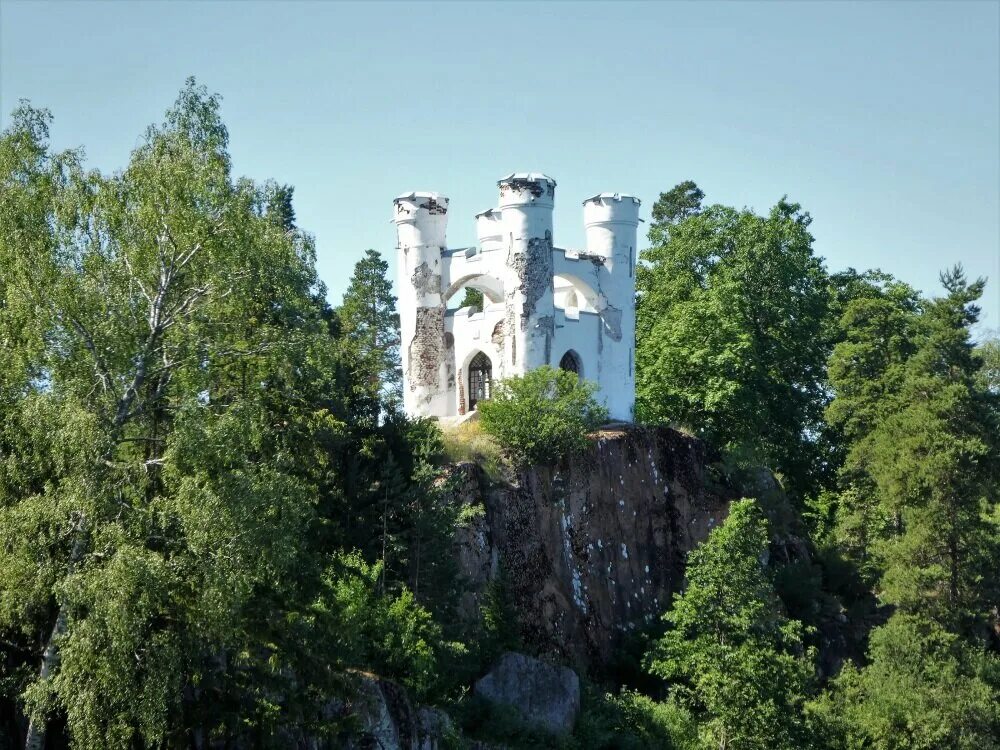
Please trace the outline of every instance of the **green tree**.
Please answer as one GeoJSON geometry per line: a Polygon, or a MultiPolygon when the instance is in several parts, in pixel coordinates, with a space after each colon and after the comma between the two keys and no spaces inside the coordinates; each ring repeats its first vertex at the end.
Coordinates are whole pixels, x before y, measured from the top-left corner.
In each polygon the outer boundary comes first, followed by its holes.
{"type": "Polygon", "coordinates": [[[920,302],[917,292],[908,285],[878,271],[857,276],[846,283],[841,275],[833,281],[839,286],[837,306],[841,311],[836,323],[836,344],[830,355],[828,366],[828,379],[835,396],[826,409],[825,418],[829,426],[838,432],[837,443],[854,444],[868,436],[888,409],[901,381],[903,366],[916,349],[916,331],[920,302]]]}
{"type": "Polygon", "coordinates": [[[464,295],[462,300],[459,305],[460,308],[469,307],[473,307],[479,310],[482,310],[484,306],[484,296],[482,292],[471,287],[466,287],[464,291],[464,295]]]}
{"type": "Polygon", "coordinates": [[[876,487],[868,472],[872,455],[871,444],[874,431],[891,412],[902,386],[906,363],[916,350],[920,304],[916,290],[880,272],[857,274],[852,271],[834,278],[836,293],[835,308],[841,311],[832,336],[838,340],[829,358],[827,370],[828,382],[834,397],[826,408],[824,432],[830,463],[837,468],[836,489],[820,498],[828,504],[825,512],[835,541],[859,566],[871,583],[880,575],[880,564],[875,553],[877,544],[890,534],[893,518],[881,503],[876,487]]]}
{"type": "Polygon", "coordinates": [[[294,188],[290,185],[278,185],[274,183],[268,183],[264,186],[265,194],[265,216],[286,232],[294,232],[296,227],[295,221],[296,217],[293,205],[294,188]]]}
{"type": "Polygon", "coordinates": [[[860,669],[848,663],[828,692],[808,707],[818,730],[833,748],[997,748],[1000,688],[1000,662],[982,649],[984,620],[997,605],[996,528],[988,518],[995,505],[1000,452],[997,393],[991,391],[969,333],[980,312],[975,303],[983,291],[984,281],[968,282],[959,266],[942,275],[945,297],[918,302],[909,288],[883,286],[877,295],[859,295],[847,305],[841,321],[845,336],[831,357],[830,379],[837,395],[827,411],[830,427],[844,443],[838,515],[838,541],[853,553],[873,558],[868,571],[881,599],[896,609],[886,625],[872,632],[867,665],[860,669]]]}
{"type": "Polygon", "coordinates": [[[321,640],[294,626],[319,590],[325,558],[308,540],[317,523],[316,500],[329,467],[327,447],[343,443],[336,384],[337,352],[315,301],[319,288],[310,240],[268,210],[274,203],[273,186],[232,179],[219,101],[189,80],[163,124],[149,129],[123,172],[110,177],[84,170],[79,153],[50,154],[46,141],[48,114],[22,105],[0,138],[0,259],[2,364],[0,410],[0,631],[19,663],[17,684],[31,718],[27,747],[41,747],[50,717],[62,716],[75,746],[108,748],[172,743],[189,728],[268,731],[276,722],[311,716],[308,699],[330,683],[338,655],[316,651],[321,640]],[[286,696],[281,715],[275,709],[276,695],[286,696]]]}
{"type": "Polygon", "coordinates": [[[594,399],[595,385],[579,378],[577,374],[544,365],[521,376],[507,378],[495,384],[490,398],[477,405],[483,430],[494,437],[516,461],[535,464],[555,461],[566,455],[582,450],[587,444],[587,433],[607,421],[607,410],[594,399]]]}
{"type": "Polygon", "coordinates": [[[395,679],[410,688],[418,699],[425,699],[439,679],[438,662],[445,654],[441,630],[428,611],[417,603],[412,592],[404,588],[394,594],[381,594],[383,575],[380,562],[369,566],[358,553],[338,555],[330,571],[324,578],[324,590],[316,602],[316,614],[328,619],[321,630],[336,639],[335,647],[343,654],[344,662],[375,670],[378,674],[395,679]]]}
{"type": "Polygon", "coordinates": [[[813,255],[809,215],[798,205],[782,199],[767,216],[716,205],[700,209],[700,191],[685,182],[663,197],[662,218],[649,231],[651,244],[637,273],[637,416],[643,421],[679,423],[721,447],[737,447],[782,473],[788,487],[800,496],[815,484],[816,439],[826,395],[822,387],[827,348],[823,333],[829,304],[828,280],[821,260],[813,255]]]}
{"type": "Polygon", "coordinates": [[[801,623],[784,617],[764,562],[768,551],[768,524],[753,500],[733,502],[728,518],[688,558],[686,590],[675,598],[672,609],[663,617],[670,628],[646,658],[651,672],[671,681],[672,697],[690,705],[702,719],[704,747],[746,749],[800,748],[809,744],[801,712],[813,671],[812,654],[803,645],[801,623]]]}
{"type": "Polygon", "coordinates": [[[655,238],[654,243],[665,240],[670,226],[682,220],[700,213],[704,197],[704,193],[694,181],[688,180],[680,183],[666,193],[661,193],[658,199],[653,205],[651,213],[653,221],[651,226],[655,231],[655,238]]]}
{"type": "Polygon", "coordinates": [[[978,376],[983,362],[976,356],[969,332],[980,312],[975,303],[985,287],[982,279],[969,283],[959,266],[941,276],[947,295],[928,302],[922,319],[918,350],[908,359],[892,412],[873,431],[870,443],[871,456],[867,469],[876,486],[883,507],[898,519],[897,531],[885,548],[885,572],[881,584],[881,597],[906,611],[923,614],[950,629],[970,627],[996,602],[996,565],[989,546],[991,531],[986,516],[995,501],[1000,458],[1000,426],[997,396],[984,389],[978,376]]]}
{"type": "Polygon", "coordinates": [[[1000,395],[1000,338],[994,337],[984,340],[977,348],[977,354],[983,363],[980,373],[980,379],[983,387],[994,394],[1000,395]]]}
{"type": "Polygon", "coordinates": [[[343,333],[350,348],[351,359],[356,363],[358,381],[365,397],[382,410],[396,408],[402,397],[402,379],[399,348],[400,344],[399,318],[388,275],[388,264],[377,251],[369,249],[356,265],[338,314],[343,333]]]}
{"type": "Polygon", "coordinates": [[[936,623],[920,616],[899,613],[872,633],[868,655],[870,664],[861,670],[849,662],[823,696],[808,705],[807,712],[828,747],[838,750],[869,748],[873,750],[990,750],[1000,747],[1000,664],[996,657],[975,649],[936,623]]]}

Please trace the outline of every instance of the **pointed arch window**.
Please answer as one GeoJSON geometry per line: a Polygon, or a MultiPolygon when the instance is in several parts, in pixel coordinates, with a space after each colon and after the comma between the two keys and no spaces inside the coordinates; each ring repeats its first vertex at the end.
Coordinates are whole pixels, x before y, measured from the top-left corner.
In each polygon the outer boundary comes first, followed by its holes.
{"type": "Polygon", "coordinates": [[[560,361],[559,364],[560,369],[577,374],[578,376],[582,376],[582,368],[579,356],[572,350],[568,350],[563,356],[560,361]]]}
{"type": "Polygon", "coordinates": [[[478,402],[489,398],[492,379],[492,365],[490,359],[482,352],[478,352],[471,360],[468,368],[469,388],[468,408],[470,412],[475,409],[478,402]]]}

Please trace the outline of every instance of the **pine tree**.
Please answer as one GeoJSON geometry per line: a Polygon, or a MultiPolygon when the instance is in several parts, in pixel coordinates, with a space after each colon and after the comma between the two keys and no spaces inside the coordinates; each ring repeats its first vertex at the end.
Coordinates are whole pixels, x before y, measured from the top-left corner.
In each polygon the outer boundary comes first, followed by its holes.
{"type": "Polygon", "coordinates": [[[373,405],[375,418],[381,412],[398,408],[402,397],[402,378],[399,349],[400,345],[399,318],[388,275],[388,264],[377,251],[369,249],[355,267],[349,286],[337,311],[343,334],[348,343],[363,392],[362,396],[373,405]]]}
{"type": "Polygon", "coordinates": [[[664,234],[669,231],[669,227],[689,217],[700,213],[704,197],[704,193],[693,180],[687,180],[680,183],[666,193],[661,193],[652,208],[651,213],[653,222],[651,227],[656,231],[651,238],[654,242],[665,239],[664,234]]]}
{"type": "Polygon", "coordinates": [[[999,601],[996,528],[988,518],[996,506],[1000,448],[997,394],[990,391],[969,333],[980,312],[975,303],[984,290],[983,279],[969,284],[959,266],[941,276],[947,296],[924,303],[924,312],[915,322],[914,351],[902,362],[885,368],[870,386],[880,399],[870,405],[874,426],[852,447],[848,462],[868,479],[883,515],[892,519],[891,528],[876,545],[883,574],[877,588],[882,601],[895,606],[888,624],[872,632],[867,663],[861,670],[849,664],[832,684],[830,691],[808,707],[832,748],[870,747],[879,750],[944,747],[965,750],[1000,747],[1000,661],[982,647],[987,630],[982,626],[999,601]]]}
{"type": "Polygon", "coordinates": [[[862,275],[853,274],[842,283],[842,309],[834,335],[839,339],[828,361],[828,381],[834,395],[825,412],[825,440],[828,445],[831,463],[838,468],[836,492],[830,493],[833,533],[836,543],[854,559],[871,583],[882,573],[876,552],[877,544],[892,534],[893,516],[881,502],[874,482],[868,473],[873,432],[894,409],[904,379],[906,363],[916,350],[919,301],[915,290],[885,274],[872,272],[862,275]]]}
{"type": "Polygon", "coordinates": [[[978,376],[982,362],[975,354],[969,328],[978,320],[979,309],[974,303],[983,294],[984,280],[968,283],[960,266],[941,275],[947,296],[928,302],[917,352],[908,360],[893,411],[872,433],[869,469],[884,507],[900,519],[900,533],[887,544],[881,596],[905,611],[922,614],[959,633],[984,617],[987,602],[993,601],[998,567],[989,552],[990,529],[986,519],[990,505],[995,502],[1000,468],[1000,428],[997,396],[984,389],[978,376]]]}

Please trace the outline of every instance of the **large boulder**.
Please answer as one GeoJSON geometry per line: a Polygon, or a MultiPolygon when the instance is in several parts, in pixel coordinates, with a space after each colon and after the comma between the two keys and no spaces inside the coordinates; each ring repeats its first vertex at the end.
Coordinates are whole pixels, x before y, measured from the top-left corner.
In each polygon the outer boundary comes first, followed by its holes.
{"type": "Polygon", "coordinates": [[[509,652],[504,654],[489,673],[475,683],[474,694],[492,703],[510,707],[518,713],[525,723],[552,733],[564,734],[572,731],[580,711],[581,702],[580,683],[577,674],[569,668],[553,666],[534,658],[519,653],[509,652]]]}

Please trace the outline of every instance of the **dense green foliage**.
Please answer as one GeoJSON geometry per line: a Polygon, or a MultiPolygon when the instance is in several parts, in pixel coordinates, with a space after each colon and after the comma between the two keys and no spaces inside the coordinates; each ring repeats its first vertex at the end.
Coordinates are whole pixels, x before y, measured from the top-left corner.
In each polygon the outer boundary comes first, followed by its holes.
{"type": "MultiPolygon", "coordinates": [[[[703,194],[692,181],[663,194],[654,207],[647,264],[639,274],[638,397],[642,416],[689,426],[723,453],[723,473],[760,463],[778,469],[785,489],[807,511],[796,523],[811,528],[821,575],[806,586],[803,563],[774,569],[783,600],[776,604],[765,579],[748,580],[739,560],[751,560],[762,539],[709,561],[714,539],[690,557],[688,589],[666,616],[671,628],[651,653],[653,668],[701,714],[702,736],[716,747],[944,748],[996,746],[999,693],[997,639],[1000,568],[1000,515],[997,496],[1000,444],[996,341],[974,346],[971,336],[985,282],[968,282],[959,267],[941,275],[945,296],[926,299],[910,286],[878,271],[827,274],[811,250],[807,215],[783,200],[766,218],[720,206],[702,207],[703,194]],[[775,654],[804,659],[808,651],[768,641],[787,606],[816,617],[833,601],[864,623],[888,622],[872,631],[866,661],[847,665],[825,691],[807,670],[776,672],[775,654]],[[764,603],[755,609],[770,625],[740,619],[760,641],[742,654],[727,627],[728,614],[743,611],[726,594],[764,603]],[[736,734],[724,721],[728,710],[763,721],[736,734]],[[766,707],[738,710],[749,701],[761,701],[766,707]]],[[[784,515],[785,534],[797,526],[784,515]]]]}
{"type": "Polygon", "coordinates": [[[874,584],[881,600],[896,607],[887,624],[871,633],[867,667],[848,665],[811,707],[830,748],[990,748],[1000,744],[1000,660],[988,633],[996,627],[1000,563],[997,515],[997,472],[1000,468],[1000,406],[969,335],[976,322],[983,281],[968,283],[959,267],[941,275],[946,296],[917,303],[915,293],[894,282],[848,303],[841,320],[847,334],[831,356],[830,372],[836,395],[826,412],[831,425],[843,435],[846,448],[837,488],[825,496],[826,534],[848,552],[874,584]]]}
{"type": "Polygon", "coordinates": [[[479,310],[482,310],[484,306],[484,296],[482,292],[471,287],[466,287],[464,291],[463,297],[459,304],[459,308],[469,307],[473,307],[479,310]]]}
{"type": "MultiPolygon", "coordinates": [[[[515,748],[852,748],[997,748],[1000,744],[1000,345],[972,339],[984,284],[956,268],[942,274],[943,296],[931,298],[879,271],[829,273],[813,251],[809,214],[784,198],[766,215],[712,204],[693,181],[681,183],[657,200],[638,282],[638,412],[644,421],[684,425],[709,443],[711,481],[747,486],[725,520],[689,558],[685,585],[649,633],[636,631],[616,667],[586,675],[582,718],[569,737],[541,736],[504,711],[469,698],[468,687],[502,651],[532,649],[501,566],[472,625],[456,615],[464,588],[453,546],[455,530],[484,514],[483,504],[454,505],[441,465],[450,455],[490,464],[492,481],[504,481],[497,444],[519,463],[553,462],[586,446],[586,434],[608,418],[587,381],[547,366],[501,382],[479,407],[482,427],[442,436],[434,424],[401,415],[398,319],[383,257],[370,249],[357,264],[341,305],[331,308],[315,271],[313,240],[297,226],[291,186],[234,177],[218,98],[189,80],[163,122],[148,129],[120,173],[87,171],[81,151],[52,152],[48,143],[49,114],[22,103],[0,143],[0,746],[86,748],[199,747],[236,740],[249,747],[287,746],[295,731],[323,739],[342,729],[329,713],[330,699],[353,697],[349,670],[369,670],[402,683],[415,700],[445,706],[466,734],[515,748]]],[[[483,304],[469,289],[463,304],[483,304]]]]}
{"type": "MultiPolygon", "coordinates": [[[[84,170],[80,152],[49,153],[46,112],[21,106],[0,141],[0,292],[0,625],[4,646],[4,698],[31,715],[30,742],[40,742],[52,717],[64,722],[74,746],[107,748],[174,743],[190,732],[269,737],[280,724],[311,727],[319,717],[317,707],[341,690],[338,668],[376,667],[425,693],[438,684],[438,659],[454,650],[415,595],[419,586],[435,595],[422,601],[446,608],[454,576],[437,539],[454,520],[431,488],[440,439],[433,427],[371,416],[392,411],[379,384],[385,362],[366,356],[354,335],[367,331],[347,303],[340,319],[327,306],[313,266],[313,240],[295,227],[289,188],[232,178],[218,99],[189,82],[163,124],[149,129],[123,173],[107,176],[84,170]]],[[[365,280],[377,258],[368,257],[356,276],[365,280]]]]}
{"type": "Polygon", "coordinates": [[[974,629],[992,603],[998,602],[996,548],[989,544],[992,529],[986,518],[990,508],[997,501],[1000,464],[1000,427],[997,396],[983,390],[976,378],[981,362],[975,354],[967,332],[979,313],[973,302],[982,295],[983,281],[967,284],[959,268],[941,276],[948,296],[929,302],[921,320],[915,353],[908,359],[889,412],[873,430],[868,472],[876,486],[881,505],[899,521],[884,547],[885,568],[881,584],[881,597],[905,611],[922,614],[957,632],[974,629]]]}
{"type": "MultiPolygon", "coordinates": [[[[297,541],[316,520],[315,493],[325,461],[315,446],[339,440],[342,426],[327,386],[337,361],[316,306],[311,241],[267,217],[273,187],[232,180],[217,100],[188,85],[162,126],[150,128],[123,174],[107,177],[83,170],[79,154],[48,155],[44,114],[21,107],[2,143],[4,189],[23,205],[3,216],[0,276],[5,279],[3,318],[7,378],[2,437],[2,622],[26,655],[45,652],[41,672],[23,678],[34,733],[42,733],[50,713],[63,710],[73,740],[80,746],[115,747],[166,740],[185,711],[203,711],[197,698],[184,708],[179,701],[185,687],[225,705],[259,676],[266,683],[274,669],[264,658],[240,663],[239,654],[268,649],[274,664],[307,671],[312,655],[274,630],[275,618],[305,608],[314,592],[306,575],[300,587],[285,586],[293,571],[319,570],[324,562],[297,541]],[[236,657],[241,680],[215,665],[236,657]]],[[[245,711],[266,725],[269,709],[265,696],[255,687],[245,711]]]]}
{"type": "Polygon", "coordinates": [[[496,385],[489,399],[477,406],[483,430],[494,437],[515,461],[536,464],[551,462],[583,449],[587,443],[586,434],[608,420],[607,410],[594,399],[595,385],[589,381],[583,380],[575,373],[544,365],[521,376],[507,378],[496,385]]]}
{"type": "Polygon", "coordinates": [[[467,736],[501,744],[510,750],[695,750],[699,749],[698,726],[690,711],[673,701],[657,701],[635,690],[623,689],[615,693],[602,693],[591,685],[585,685],[580,716],[576,729],[571,736],[555,736],[525,725],[512,710],[474,699],[464,702],[456,711],[467,736]]]}
{"type": "Polygon", "coordinates": [[[707,541],[689,555],[686,588],[665,616],[669,629],[650,653],[650,671],[673,682],[672,698],[692,708],[701,718],[702,745],[706,747],[764,749],[783,747],[804,747],[807,743],[801,708],[812,674],[811,654],[803,647],[801,623],[784,618],[764,561],[769,543],[768,523],[752,500],[735,501],[725,522],[712,531],[707,541]]]}
{"type": "Polygon", "coordinates": [[[649,248],[637,273],[637,416],[644,421],[677,423],[720,445],[754,453],[760,462],[784,473],[790,488],[801,493],[814,486],[817,450],[808,435],[818,428],[823,404],[823,364],[827,354],[823,325],[830,304],[827,273],[812,249],[811,218],[800,206],[783,199],[765,216],[717,205],[701,207],[702,192],[690,181],[661,196],[654,206],[649,248]]]}
{"type": "Polygon", "coordinates": [[[890,750],[946,748],[957,750],[989,749],[1000,747],[1000,703],[997,699],[1000,680],[1000,664],[997,659],[966,643],[934,622],[913,615],[895,614],[886,625],[872,632],[869,654],[870,665],[860,670],[850,663],[834,681],[829,691],[809,707],[816,721],[819,733],[831,749],[863,747],[890,750]]]}

